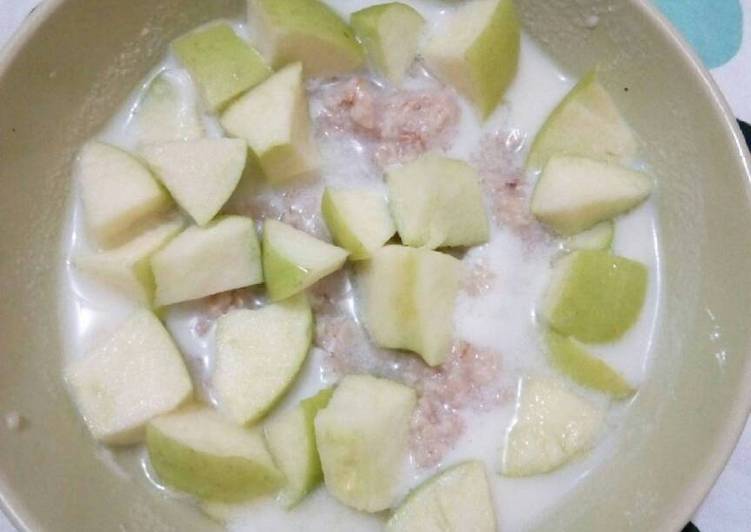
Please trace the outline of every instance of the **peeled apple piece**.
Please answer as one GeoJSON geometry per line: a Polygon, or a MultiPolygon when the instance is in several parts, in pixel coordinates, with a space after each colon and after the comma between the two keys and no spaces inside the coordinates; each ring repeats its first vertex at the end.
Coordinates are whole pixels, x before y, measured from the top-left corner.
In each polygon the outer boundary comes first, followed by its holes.
{"type": "Polygon", "coordinates": [[[589,229],[571,236],[566,239],[564,243],[565,248],[571,251],[580,250],[608,250],[612,248],[615,232],[615,223],[611,220],[607,220],[596,225],[589,229]]]}
{"type": "Polygon", "coordinates": [[[588,451],[593,447],[602,425],[604,416],[601,410],[570,391],[559,380],[550,378],[526,378],[522,383],[514,420],[507,434],[502,459],[502,474],[511,477],[520,477],[536,475],[549,472],[561,466],[575,457],[588,451]]]}
{"type": "Polygon", "coordinates": [[[624,213],[639,205],[650,195],[652,188],[652,179],[646,174],[626,169],[619,166],[581,157],[567,156],[553,156],[547,163],[535,187],[531,202],[531,211],[536,218],[558,233],[564,235],[572,235],[588,229],[599,223],[624,213]]]}
{"type": "Polygon", "coordinates": [[[140,145],[182,140],[186,141],[199,139],[205,134],[200,119],[193,103],[185,97],[169,71],[161,73],[150,82],[134,113],[133,120],[136,127],[138,140],[140,145]]]}
{"type": "Polygon", "coordinates": [[[600,82],[597,71],[593,70],[582,78],[550,115],[535,138],[527,159],[527,168],[541,169],[553,155],[569,155],[607,161],[623,165],[630,165],[635,160],[638,150],[638,140],[625,120],[612,97],[600,82]]]}

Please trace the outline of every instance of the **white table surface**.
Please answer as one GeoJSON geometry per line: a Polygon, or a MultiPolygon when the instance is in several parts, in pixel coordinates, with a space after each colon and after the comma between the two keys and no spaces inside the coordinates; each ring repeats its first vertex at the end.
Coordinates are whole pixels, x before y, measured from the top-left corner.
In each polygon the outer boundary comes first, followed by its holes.
{"type": "MultiPolygon", "coordinates": [[[[743,435],[725,470],[695,516],[693,521],[702,532],[749,532],[751,528],[751,420],[747,425],[743,435]]],[[[741,0],[747,15],[744,20],[744,36],[741,51],[728,63],[712,71],[737,116],[751,123],[751,0],[741,0]]],[[[3,46],[35,5],[39,4],[42,0],[0,0],[0,54],[3,46]]],[[[0,532],[15,532],[14,528],[0,512],[0,532]]],[[[704,0],[712,6],[718,0],[704,0]]]]}

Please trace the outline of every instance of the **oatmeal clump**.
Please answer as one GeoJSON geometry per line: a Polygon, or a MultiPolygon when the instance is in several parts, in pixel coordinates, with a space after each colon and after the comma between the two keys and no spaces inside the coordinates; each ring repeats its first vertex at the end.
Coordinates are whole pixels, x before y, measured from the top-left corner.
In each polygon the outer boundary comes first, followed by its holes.
{"type": "Polygon", "coordinates": [[[315,119],[317,133],[322,136],[345,135],[355,135],[370,151],[374,162],[382,167],[393,163],[410,161],[426,151],[434,149],[447,149],[453,140],[460,115],[460,109],[453,93],[435,82],[428,88],[394,91],[384,89],[362,77],[354,77],[319,87],[316,92],[322,106],[315,119]]]}
{"type": "Polygon", "coordinates": [[[263,300],[260,294],[252,287],[227,291],[208,296],[196,302],[200,308],[200,312],[194,321],[192,329],[194,335],[201,337],[206,335],[210,331],[212,326],[217,319],[231,310],[242,308],[258,308],[263,304],[263,300]]]}

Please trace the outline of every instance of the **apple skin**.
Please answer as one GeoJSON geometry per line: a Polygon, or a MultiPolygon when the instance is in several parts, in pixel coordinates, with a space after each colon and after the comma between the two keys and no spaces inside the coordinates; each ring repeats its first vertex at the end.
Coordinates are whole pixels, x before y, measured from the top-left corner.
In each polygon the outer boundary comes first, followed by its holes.
{"type": "Polygon", "coordinates": [[[370,258],[373,252],[381,247],[393,236],[396,231],[387,203],[379,193],[368,190],[349,190],[327,187],[322,197],[321,212],[335,243],[348,251],[350,260],[364,260],[370,258]]]}
{"type": "Polygon", "coordinates": [[[281,302],[265,306],[259,309],[236,309],[218,318],[216,328],[216,349],[215,368],[211,380],[211,387],[216,398],[217,409],[229,419],[240,425],[250,425],[263,417],[281,398],[296,378],[307,356],[313,336],[313,315],[305,294],[301,294],[281,302]]]}
{"type": "Polygon", "coordinates": [[[264,429],[269,448],[276,463],[287,479],[287,484],[278,497],[287,508],[292,508],[323,480],[323,474],[316,444],[314,420],[319,410],[326,407],[333,393],[333,388],[325,388],[315,395],[301,401],[298,406],[282,413],[267,422],[264,429]]]}
{"type": "Polygon", "coordinates": [[[345,250],[317,239],[306,233],[276,220],[267,219],[264,225],[263,244],[263,267],[267,291],[272,301],[279,301],[299,293],[317,281],[341,268],[348,254],[345,250]]]}
{"type": "Polygon", "coordinates": [[[207,501],[226,503],[242,502],[274,491],[283,485],[284,477],[275,466],[267,450],[260,431],[243,429],[227,421],[215,412],[205,407],[195,407],[154,419],[148,426],[146,441],[151,464],[161,481],[169,487],[188,493],[207,501]]]}
{"type": "Polygon", "coordinates": [[[571,236],[564,241],[564,246],[568,251],[585,250],[612,250],[615,233],[615,224],[611,219],[597,224],[589,229],[571,236]]]}
{"type": "Polygon", "coordinates": [[[248,0],[248,23],[255,31],[258,36],[259,46],[274,68],[278,69],[288,64],[298,62],[302,63],[307,77],[326,78],[359,70],[365,64],[363,51],[352,30],[331,7],[318,0],[248,0]]]}
{"type": "Polygon", "coordinates": [[[398,1],[370,6],[352,14],[350,20],[352,27],[362,42],[367,54],[376,69],[392,83],[396,86],[400,86],[406,72],[413,62],[417,53],[418,45],[425,23],[424,18],[413,8],[398,1]]]}
{"type": "Polygon", "coordinates": [[[266,79],[272,72],[259,53],[236,34],[230,26],[224,23],[219,23],[200,28],[176,39],[172,44],[172,50],[183,65],[187,68],[198,87],[208,107],[214,111],[221,110],[233,99],[266,79]]]}
{"type": "Polygon", "coordinates": [[[645,300],[648,281],[648,269],[641,263],[603,251],[583,250],[574,252],[560,259],[554,266],[549,286],[543,302],[542,316],[552,329],[565,336],[571,336],[584,343],[602,343],[615,341],[631,328],[638,318],[645,300]]]}
{"type": "Polygon", "coordinates": [[[496,532],[496,521],[494,506],[483,463],[479,461],[469,461],[458,464],[438,473],[417,487],[396,510],[386,525],[386,532],[412,532],[416,531],[431,532],[456,531],[496,532]]]}
{"type": "Polygon", "coordinates": [[[579,82],[558,105],[549,116],[534,140],[527,159],[527,169],[542,169],[552,155],[563,154],[607,161],[627,166],[635,161],[639,148],[636,137],[620,112],[614,100],[601,83],[597,70],[592,70],[582,78],[579,82]]]}
{"type": "Polygon", "coordinates": [[[603,411],[567,389],[559,379],[537,377],[524,379],[521,385],[521,391],[513,423],[508,431],[502,457],[502,475],[512,477],[521,477],[537,475],[552,471],[592,448],[603,424],[604,415],[603,411]]]}
{"type": "Polygon", "coordinates": [[[330,493],[341,502],[358,510],[369,512],[378,512],[390,507],[394,500],[403,463],[407,456],[407,440],[411,417],[416,404],[416,394],[413,389],[395,382],[366,375],[348,375],[341,380],[327,406],[319,411],[315,419],[315,434],[326,486],[330,493]]]}
{"type": "Polygon", "coordinates": [[[633,396],[635,390],[623,377],[604,361],[588,352],[586,347],[574,339],[562,336],[553,331],[547,331],[545,335],[548,351],[549,359],[554,367],[580,385],[607,394],[616,399],[625,399],[633,396]]]}
{"type": "Polygon", "coordinates": [[[429,70],[445,82],[452,85],[473,103],[482,118],[488,118],[499,104],[506,90],[516,76],[518,66],[521,35],[520,22],[513,0],[476,0],[459,7],[446,28],[439,28],[431,37],[423,48],[422,53],[429,70]]]}

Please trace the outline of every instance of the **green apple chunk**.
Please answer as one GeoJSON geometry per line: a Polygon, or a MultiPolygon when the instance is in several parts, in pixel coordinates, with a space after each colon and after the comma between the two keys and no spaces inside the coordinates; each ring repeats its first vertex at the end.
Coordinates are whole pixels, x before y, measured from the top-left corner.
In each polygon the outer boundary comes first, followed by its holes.
{"type": "Polygon", "coordinates": [[[211,387],[215,395],[219,411],[236,423],[243,425],[249,424],[261,418],[281,397],[296,377],[307,355],[312,340],[313,316],[306,297],[302,294],[280,303],[268,305],[257,310],[237,309],[224,315],[217,320],[215,369],[211,381],[211,387]]]}
{"type": "Polygon", "coordinates": [[[151,145],[144,148],[143,154],[157,178],[164,184],[178,204],[200,225],[205,225],[211,221],[230,197],[237,186],[242,176],[248,151],[246,143],[239,139],[219,138],[172,142],[151,145]]]}
{"type": "Polygon", "coordinates": [[[531,203],[531,210],[535,217],[557,232],[564,235],[573,235],[630,210],[644,201],[651,194],[652,180],[646,174],[626,169],[615,165],[576,156],[553,156],[548,161],[535,187],[531,203]]]}
{"type": "Polygon", "coordinates": [[[315,170],[319,164],[319,155],[311,136],[307,97],[303,84],[301,63],[296,63],[283,68],[259,86],[244,95],[227,108],[221,118],[221,124],[230,135],[244,139],[253,151],[267,179],[273,183],[280,183],[315,170]]]}
{"type": "Polygon", "coordinates": [[[204,134],[203,128],[195,108],[182,94],[179,88],[167,72],[163,72],[151,81],[145,93],[137,105],[133,119],[137,132],[138,141],[142,145],[181,140],[186,141],[201,138],[204,134]]]}
{"type": "Polygon", "coordinates": [[[367,328],[374,342],[382,347],[409,350],[417,353],[431,366],[441,365],[450,352],[453,339],[453,315],[458,291],[461,262],[449,255],[425,249],[418,249],[394,245],[389,245],[378,250],[369,261],[364,263],[359,275],[361,289],[364,296],[364,317],[367,328]]]}
{"type": "Polygon", "coordinates": [[[444,26],[438,27],[423,48],[422,53],[429,70],[442,80],[451,85],[472,102],[483,117],[487,117],[494,111],[517,72],[520,44],[520,22],[513,0],[472,0],[459,7],[444,26]]]}
{"type": "Polygon", "coordinates": [[[335,243],[349,251],[351,260],[361,260],[369,258],[373,252],[383,246],[394,234],[396,230],[387,202],[381,194],[368,190],[349,190],[326,187],[322,199],[321,212],[335,243]]]}
{"type": "Polygon", "coordinates": [[[352,14],[350,19],[352,27],[362,42],[371,61],[380,73],[397,86],[401,84],[404,75],[414,60],[417,53],[418,44],[426,21],[414,8],[399,2],[392,2],[368,7],[352,14]]]}
{"type": "Polygon", "coordinates": [[[236,97],[255,86],[271,75],[271,70],[259,53],[236,34],[228,24],[220,23],[201,28],[176,39],[172,44],[172,49],[180,61],[187,69],[198,86],[208,107],[213,110],[219,110],[236,97]]]}
{"type": "Polygon", "coordinates": [[[543,318],[556,331],[565,336],[571,336],[586,343],[600,343],[613,341],[619,338],[636,322],[645,300],[648,278],[647,268],[641,263],[603,251],[585,250],[574,252],[559,260],[554,266],[550,283],[544,298],[541,311],[543,318]]]}
{"type": "Polygon", "coordinates": [[[489,224],[477,173],[465,162],[429,153],[412,162],[389,171],[386,178],[389,191],[389,203],[401,240],[405,245],[435,249],[439,247],[468,246],[484,243],[489,239],[489,224]]]}
{"type": "Polygon", "coordinates": [[[364,63],[363,52],[351,29],[334,10],[319,0],[248,0],[248,23],[259,36],[259,43],[264,54],[269,58],[275,69],[294,62],[302,62],[307,77],[328,77],[346,73],[359,69],[364,63]]]}
{"type": "Polygon", "coordinates": [[[570,251],[581,250],[607,250],[611,249],[614,237],[615,229],[615,224],[611,219],[597,224],[589,229],[567,238],[564,243],[565,248],[570,251]]]}
{"type": "Polygon", "coordinates": [[[169,414],[152,420],[147,429],[147,448],[151,464],[161,481],[172,488],[189,493],[205,500],[219,502],[240,502],[278,489],[284,483],[284,477],[275,466],[267,449],[260,431],[243,429],[226,420],[219,414],[205,407],[197,407],[169,414]]]}
{"type": "Polygon", "coordinates": [[[407,456],[407,440],[411,417],[416,404],[416,395],[413,389],[395,382],[366,375],[350,375],[342,379],[327,406],[318,413],[315,419],[315,433],[326,486],[333,496],[345,504],[362,511],[377,512],[388,508],[393,502],[397,491],[400,471],[407,456]]]}
{"type": "Polygon", "coordinates": [[[185,224],[181,216],[173,216],[146,231],[123,246],[110,250],[85,254],[74,257],[73,263],[78,270],[91,278],[140,303],[147,306],[152,304],[155,285],[150,263],[150,257],[183,229],[185,224]]]}
{"type": "Polygon", "coordinates": [[[591,449],[599,433],[603,420],[603,412],[592,404],[568,390],[563,383],[556,379],[548,378],[528,378],[523,381],[514,420],[507,434],[502,459],[502,472],[504,476],[517,477],[530,476],[549,472],[559,467],[573,458],[591,449]]]}
{"type": "Polygon", "coordinates": [[[152,256],[151,265],[156,285],[155,304],[161,306],[199,298],[225,291],[257,284],[263,282],[260,248],[254,221],[249,218],[238,216],[224,216],[204,227],[193,226],[184,231],[152,256]]]}
{"type": "Polygon", "coordinates": [[[275,462],[287,479],[287,484],[281,493],[280,498],[287,507],[293,507],[324,479],[316,443],[314,420],[318,412],[327,405],[334,390],[328,387],[314,396],[304,400],[295,408],[285,411],[265,425],[265,433],[268,445],[275,462]]]}
{"type": "Polygon", "coordinates": [[[343,249],[319,240],[300,230],[275,220],[267,219],[264,225],[263,242],[263,269],[268,293],[272,300],[279,301],[300,292],[317,281],[341,268],[347,257],[347,252],[343,249]]]}
{"type": "Polygon", "coordinates": [[[552,155],[561,154],[585,157],[628,165],[635,159],[638,149],[638,142],[633,132],[624,119],[612,98],[600,82],[596,71],[592,71],[581,80],[552,112],[537,135],[530,150],[527,161],[527,167],[541,169],[552,155]]]}
{"type": "Polygon", "coordinates": [[[168,194],[157,182],[146,167],[135,158],[126,152],[108,144],[92,141],[85,145],[79,155],[78,182],[80,187],[87,227],[100,244],[110,246],[124,242],[149,218],[168,209],[171,204],[168,194]]]}
{"type": "Polygon", "coordinates": [[[469,461],[452,467],[439,473],[412,491],[386,524],[386,532],[461,532],[465,531],[482,532],[496,532],[496,521],[493,502],[483,463],[478,461],[469,461]]]}
{"type": "Polygon", "coordinates": [[[84,357],[74,361],[65,369],[65,378],[84,421],[95,438],[109,444],[124,445],[140,442],[143,438],[145,425],[154,417],[172,411],[192,395],[192,384],[183,360],[172,339],[156,316],[143,308],[135,312],[104,342],[84,357]]]}
{"type": "Polygon", "coordinates": [[[617,399],[622,399],[632,396],[635,392],[632,386],[616,371],[601,359],[589,353],[586,347],[575,339],[565,337],[553,331],[547,331],[546,338],[550,360],[555,368],[582,386],[608,394],[617,399]]]}

